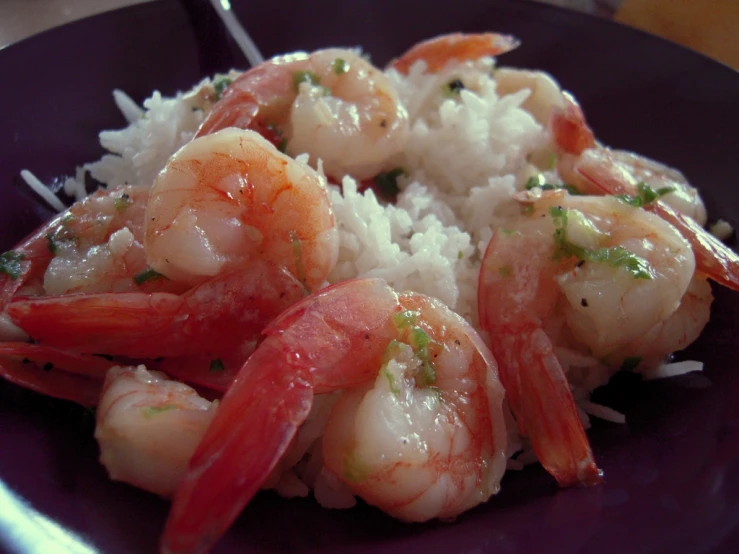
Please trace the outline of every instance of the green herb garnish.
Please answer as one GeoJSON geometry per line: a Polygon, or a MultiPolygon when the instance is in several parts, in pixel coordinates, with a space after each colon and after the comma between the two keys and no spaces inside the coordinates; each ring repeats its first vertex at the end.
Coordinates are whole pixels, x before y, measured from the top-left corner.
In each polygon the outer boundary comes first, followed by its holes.
{"type": "Polygon", "coordinates": [[[47,241],[47,248],[50,252],[52,255],[56,255],[58,248],[55,240],[52,234],[53,233],[46,233],[45,237],[47,241]]]}
{"type": "Polygon", "coordinates": [[[23,272],[21,263],[25,258],[25,254],[13,250],[0,254],[0,273],[3,273],[7,275],[13,280],[19,279],[23,272]]]}
{"type": "Polygon", "coordinates": [[[114,205],[115,209],[119,212],[123,212],[133,203],[129,195],[124,193],[119,197],[114,198],[114,205]]]}
{"type": "Polygon", "coordinates": [[[317,74],[309,71],[295,71],[293,74],[293,83],[296,91],[299,91],[300,85],[302,83],[308,83],[312,85],[312,86],[316,86],[320,84],[320,79],[317,74]]]}
{"type": "Polygon", "coordinates": [[[637,186],[638,195],[634,196],[628,195],[628,194],[616,195],[616,197],[626,203],[635,207],[644,207],[652,204],[661,197],[674,191],[675,187],[664,187],[657,190],[656,191],[644,182],[640,182],[637,186]]]}
{"type": "Polygon", "coordinates": [[[540,176],[536,176],[529,178],[525,185],[526,190],[531,190],[537,187],[543,190],[565,190],[572,195],[581,195],[580,191],[572,185],[566,184],[550,184],[541,182],[540,176]]]}
{"type": "Polygon", "coordinates": [[[635,279],[653,279],[651,267],[647,261],[628,250],[620,246],[590,249],[579,246],[568,241],[566,232],[568,221],[568,215],[566,210],[560,207],[551,207],[550,211],[555,227],[554,239],[555,247],[555,258],[572,256],[582,260],[599,263],[604,263],[613,267],[626,269],[635,279]]]}
{"type": "Polygon", "coordinates": [[[224,370],[225,368],[224,364],[221,359],[215,359],[210,362],[209,370],[212,372],[220,372],[224,370]]]}
{"type": "Polygon", "coordinates": [[[378,174],[374,179],[375,184],[382,193],[388,196],[396,196],[399,192],[399,188],[397,180],[401,175],[406,175],[406,171],[402,168],[398,167],[388,172],[378,174]]]}
{"type": "Polygon", "coordinates": [[[410,310],[406,310],[397,313],[393,317],[393,321],[396,327],[400,330],[407,328],[414,323],[419,315],[419,312],[410,310]]]}
{"type": "Polygon", "coordinates": [[[443,96],[447,98],[451,98],[459,96],[461,91],[465,89],[463,82],[459,79],[455,79],[442,86],[442,92],[443,96]]]}
{"type": "Polygon", "coordinates": [[[336,75],[341,75],[349,71],[349,64],[345,60],[340,58],[337,58],[333,61],[332,66],[333,70],[336,75]]]}
{"type": "Polygon", "coordinates": [[[158,279],[164,277],[163,275],[157,272],[151,268],[148,268],[143,271],[134,277],[134,281],[138,286],[146,282],[158,279]]]}
{"type": "Polygon", "coordinates": [[[227,77],[223,76],[216,76],[213,82],[213,84],[216,94],[216,99],[220,100],[225,89],[233,83],[233,80],[227,77]]]}

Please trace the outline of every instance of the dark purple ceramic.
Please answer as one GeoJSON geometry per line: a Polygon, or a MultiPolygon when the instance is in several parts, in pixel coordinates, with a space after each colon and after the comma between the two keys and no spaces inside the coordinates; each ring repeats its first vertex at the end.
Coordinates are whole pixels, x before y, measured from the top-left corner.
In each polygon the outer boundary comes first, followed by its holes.
{"type": "MultiPolygon", "coordinates": [[[[263,493],[250,505],[217,547],[215,552],[426,553],[612,553],[739,552],[739,309],[739,294],[717,289],[712,320],[701,339],[684,356],[705,361],[705,372],[667,381],[644,383],[626,374],[596,394],[595,399],[627,414],[626,425],[597,424],[590,434],[594,451],[607,479],[601,487],[560,490],[539,467],[506,476],[500,495],[452,523],[403,525],[365,506],[342,512],[320,510],[311,499],[288,501],[263,493]]],[[[501,59],[502,64],[547,69],[579,98],[597,135],[607,144],[630,149],[679,167],[701,189],[712,217],[739,224],[739,164],[735,158],[739,139],[739,75],[699,55],[613,23],[524,1],[462,0],[431,2],[421,0],[296,2],[235,1],[237,13],[266,55],[333,45],[363,45],[380,65],[418,40],[443,32],[491,30],[519,35],[524,45],[501,59]]],[[[6,48],[0,54],[0,106],[0,239],[5,249],[52,214],[18,183],[19,170],[30,167],[46,183],[101,155],[95,132],[124,125],[111,99],[112,88],[123,88],[139,101],[156,88],[167,95],[188,87],[207,74],[244,64],[242,57],[201,4],[161,0],[78,22],[6,48]]],[[[0,494],[0,527],[8,550],[48,552],[50,547],[10,546],[10,521],[30,524],[28,505],[105,553],[154,552],[167,512],[167,503],[130,487],[109,482],[98,461],[90,414],[68,403],[47,399],[2,382],[0,386],[0,479],[23,500],[17,505],[0,494]]]]}

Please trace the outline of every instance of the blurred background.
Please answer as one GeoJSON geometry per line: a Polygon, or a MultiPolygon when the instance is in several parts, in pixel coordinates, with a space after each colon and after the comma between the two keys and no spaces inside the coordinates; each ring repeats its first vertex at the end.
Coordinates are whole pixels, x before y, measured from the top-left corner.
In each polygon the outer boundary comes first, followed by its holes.
{"type": "MultiPolygon", "coordinates": [[[[739,70],[739,0],[537,0],[544,2],[616,20],[661,36],[708,55],[739,70]]],[[[0,0],[0,48],[17,41],[55,26],[101,12],[129,5],[156,0],[0,0]]]]}

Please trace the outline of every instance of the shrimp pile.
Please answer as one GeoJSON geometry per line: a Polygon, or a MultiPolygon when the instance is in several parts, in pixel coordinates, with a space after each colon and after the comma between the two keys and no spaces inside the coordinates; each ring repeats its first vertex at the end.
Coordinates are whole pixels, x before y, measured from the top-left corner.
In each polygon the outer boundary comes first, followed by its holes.
{"type": "Polygon", "coordinates": [[[511,457],[530,450],[560,486],[596,486],[603,477],[585,431],[580,400],[618,370],[649,372],[694,341],[710,319],[711,281],[739,291],[739,256],[702,228],[708,217],[699,193],[680,172],[638,155],[599,145],[577,101],[544,72],[492,67],[490,60],[520,45],[513,36],[449,34],[417,44],[382,71],[354,50],[334,48],[279,56],[218,83],[203,84],[183,100],[203,113],[196,135],[172,155],[153,181],[101,189],[53,219],[0,258],[0,376],[17,385],[97,409],[95,436],[110,477],[173,500],[161,543],[161,552],[205,552],[215,544],[260,489],[315,491],[316,498],[329,507],[349,507],[356,497],[404,522],[453,519],[495,496],[511,457]],[[436,134],[448,140],[478,116],[471,144],[485,155],[515,158],[461,174],[442,157],[412,166],[436,134]],[[426,280],[469,280],[446,304],[433,296],[422,280],[407,277],[434,254],[420,238],[441,236],[450,228],[459,240],[439,239],[438,250],[448,250],[443,271],[432,265],[426,280]],[[516,112],[519,136],[533,138],[529,145],[505,145],[496,115],[516,112]],[[382,267],[372,236],[389,240],[397,268],[382,267]],[[412,84],[422,98],[410,109],[412,84]]]}

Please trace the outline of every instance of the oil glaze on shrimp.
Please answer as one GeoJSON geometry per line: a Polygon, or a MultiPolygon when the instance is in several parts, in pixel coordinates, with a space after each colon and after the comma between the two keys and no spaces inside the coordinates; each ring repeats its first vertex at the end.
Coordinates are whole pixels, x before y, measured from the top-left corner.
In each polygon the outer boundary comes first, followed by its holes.
{"type": "Polygon", "coordinates": [[[114,367],[108,373],[97,410],[95,435],[101,450],[101,462],[106,468],[112,480],[122,481],[164,497],[172,496],[184,475],[190,458],[215,413],[215,406],[187,385],[169,380],[161,373],[147,371],[144,366],[134,367],[114,367]]]}
{"type": "Polygon", "coordinates": [[[243,368],[219,406],[218,412],[192,459],[187,475],[176,493],[162,543],[164,552],[205,551],[221,536],[272,471],[310,410],[314,395],[342,389],[349,391],[330,417],[323,446],[327,469],[369,502],[407,521],[423,521],[436,517],[452,517],[485,500],[497,491],[505,465],[505,426],[502,413],[503,394],[492,357],[475,331],[464,321],[435,300],[413,293],[398,295],[380,280],[347,281],[323,290],[293,306],[266,330],[267,336],[243,368]],[[373,419],[367,415],[376,410],[384,416],[373,419]]]}
{"type": "Polygon", "coordinates": [[[193,140],[174,155],[154,183],[146,213],[145,247],[149,264],[154,270],[172,280],[196,284],[231,269],[244,267],[257,258],[286,268],[310,290],[322,284],[338,257],[338,236],[324,180],[311,168],[280,153],[257,133],[236,129],[226,129],[217,133],[193,140]]]}
{"type": "Polygon", "coordinates": [[[390,158],[403,149],[408,133],[407,113],[400,103],[396,92],[384,74],[354,51],[343,49],[327,49],[310,53],[296,53],[271,59],[241,75],[226,89],[201,126],[197,136],[209,134],[226,127],[236,127],[255,130],[281,144],[290,156],[308,152],[314,164],[320,157],[325,173],[338,181],[347,173],[360,180],[373,177],[383,169],[390,158]]]}
{"type": "Polygon", "coordinates": [[[695,262],[691,247],[672,226],[652,214],[612,197],[574,197],[558,192],[545,194],[509,229],[498,230],[488,246],[481,269],[478,295],[481,325],[489,333],[492,349],[500,365],[502,379],[522,434],[528,435],[542,464],[563,485],[598,482],[599,476],[564,374],[554,353],[549,323],[556,314],[566,328],[557,335],[565,337],[569,344],[618,367],[623,361],[626,347],[675,314],[693,277],[695,262]],[[548,410],[538,411],[539,406],[548,406],[548,410]]]}

